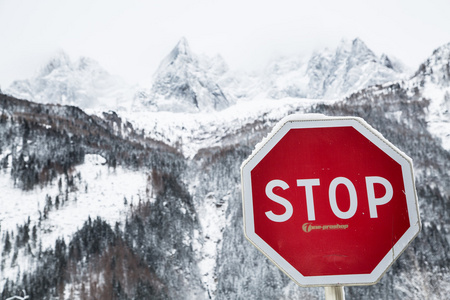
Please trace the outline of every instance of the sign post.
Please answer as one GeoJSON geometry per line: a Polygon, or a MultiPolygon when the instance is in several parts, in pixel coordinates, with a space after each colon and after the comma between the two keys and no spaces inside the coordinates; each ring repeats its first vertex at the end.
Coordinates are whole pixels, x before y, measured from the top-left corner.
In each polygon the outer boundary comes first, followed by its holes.
{"type": "Polygon", "coordinates": [[[363,120],[355,117],[328,117],[321,115],[292,115],[283,119],[257,147],[241,167],[244,225],[244,232],[248,240],[300,286],[326,286],[326,292],[330,299],[344,299],[342,286],[376,284],[384,274],[420,231],[420,223],[413,171],[412,160],[363,120]]]}
{"type": "Polygon", "coordinates": [[[327,286],[326,288],[325,286],[325,299],[328,300],[345,300],[345,296],[343,287],[341,286],[330,286],[332,287],[327,286]]]}

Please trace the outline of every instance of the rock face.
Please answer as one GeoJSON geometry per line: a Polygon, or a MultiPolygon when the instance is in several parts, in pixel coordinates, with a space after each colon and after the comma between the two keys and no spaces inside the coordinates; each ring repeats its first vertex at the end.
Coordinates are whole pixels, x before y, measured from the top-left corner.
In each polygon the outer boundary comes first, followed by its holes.
{"type": "Polygon", "coordinates": [[[182,38],[171,52],[161,63],[154,76],[153,84],[147,99],[143,99],[143,103],[148,106],[154,106],[158,110],[179,112],[183,111],[188,112],[221,110],[227,107],[232,103],[227,98],[221,88],[213,79],[214,75],[206,67],[212,64],[204,61],[192,53],[186,39],[182,38]]]}
{"type": "MultiPolygon", "coordinates": [[[[282,117],[295,113],[320,113],[332,116],[360,116],[391,142],[413,159],[416,185],[423,230],[376,285],[345,287],[346,299],[447,299],[450,292],[450,152],[445,147],[449,132],[450,44],[439,47],[411,78],[369,86],[351,93],[347,89],[360,83],[358,75],[371,66],[381,74],[399,74],[401,67],[393,59],[385,57],[379,60],[358,40],[343,45],[336,50],[316,55],[305,63],[296,59],[282,60],[272,66],[271,83],[286,82],[287,75],[292,76],[292,89],[270,86],[264,92],[277,92],[279,97],[300,97],[304,91],[319,90],[318,97],[331,93],[350,93],[339,101],[255,98],[262,90],[251,79],[251,88],[239,90],[244,100],[225,110],[213,103],[229,105],[219,87],[244,86],[246,81],[232,82],[221,58],[207,59],[193,55],[183,39],[161,65],[155,76],[155,85],[140,98],[149,111],[129,112],[127,120],[114,111],[90,116],[78,107],[30,102],[0,93],[0,291],[2,299],[13,297],[23,290],[33,299],[75,298],[84,299],[324,299],[323,288],[299,288],[245,239],[243,232],[240,165],[282,117]],[[149,109],[163,109],[165,104],[170,111],[185,109],[190,113],[154,112],[149,109]],[[140,117],[150,122],[137,126],[140,117]],[[201,91],[208,95],[200,99],[201,91]],[[348,85],[342,89],[338,82],[348,85]]],[[[55,92],[59,87],[57,78],[66,78],[62,74],[96,69],[93,64],[71,63],[65,54],[42,69],[40,78],[55,85],[55,92]]],[[[34,80],[22,85],[24,93],[33,93],[34,80]]],[[[27,94],[33,99],[39,94],[27,94]]]]}
{"type": "Polygon", "coordinates": [[[291,58],[281,59],[272,63],[266,71],[266,85],[270,87],[267,92],[270,97],[277,99],[287,97],[323,99],[336,99],[371,85],[384,83],[405,77],[405,70],[400,63],[384,55],[379,58],[359,39],[351,41],[342,40],[334,51],[328,49],[314,54],[306,61],[291,58]]]}
{"type": "Polygon", "coordinates": [[[269,63],[265,70],[259,74],[247,74],[229,70],[227,65],[221,56],[209,57],[193,53],[186,39],[182,38],[173,49],[161,62],[150,85],[144,88],[131,87],[118,77],[110,74],[94,60],[84,57],[72,62],[67,54],[61,51],[50,60],[33,78],[15,81],[5,92],[15,97],[42,103],[53,103],[77,106],[84,109],[119,110],[133,108],[139,110],[183,112],[220,111],[242,99],[252,99],[259,97],[276,99],[287,98],[337,99],[369,86],[406,78],[405,69],[401,63],[383,54],[378,58],[359,38],[352,41],[343,40],[334,51],[326,49],[315,53],[310,57],[301,59],[294,57],[280,58],[269,63]]]}
{"type": "Polygon", "coordinates": [[[424,97],[430,99],[430,103],[427,115],[427,122],[429,131],[434,135],[441,139],[444,148],[450,151],[450,65],[450,43],[437,48],[433,53],[419,68],[409,83],[414,89],[415,94],[420,91],[424,97]]]}

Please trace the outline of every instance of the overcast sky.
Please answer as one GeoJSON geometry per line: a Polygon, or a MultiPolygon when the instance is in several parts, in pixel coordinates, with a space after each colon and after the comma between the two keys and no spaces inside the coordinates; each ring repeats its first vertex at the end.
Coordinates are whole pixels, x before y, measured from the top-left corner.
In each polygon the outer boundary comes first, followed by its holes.
{"type": "Polygon", "coordinates": [[[284,0],[131,0],[116,1],[112,0],[0,0],[0,87],[7,87],[13,80],[31,77],[59,49],[66,51],[73,61],[83,55],[96,60],[111,73],[122,76],[128,82],[145,84],[156,70],[159,63],[175,45],[181,37],[186,37],[194,53],[211,55],[221,54],[231,68],[254,69],[263,67],[268,59],[278,55],[307,54],[325,47],[334,48],[342,38],[351,39],[359,37],[377,54],[387,53],[400,59],[414,70],[438,47],[450,42],[450,0],[409,1],[381,0],[294,0],[290,1],[284,0]]]}

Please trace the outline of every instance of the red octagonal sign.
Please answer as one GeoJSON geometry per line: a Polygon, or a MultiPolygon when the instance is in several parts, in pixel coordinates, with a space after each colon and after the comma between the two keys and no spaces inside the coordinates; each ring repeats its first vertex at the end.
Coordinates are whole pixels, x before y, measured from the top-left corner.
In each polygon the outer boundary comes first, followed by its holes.
{"type": "Polygon", "coordinates": [[[282,120],[265,140],[257,146],[254,152],[242,165],[244,229],[247,238],[282,270],[301,286],[371,284],[376,283],[396,259],[421,230],[411,159],[390,143],[362,119],[351,117],[300,116],[295,114],[282,120]]]}

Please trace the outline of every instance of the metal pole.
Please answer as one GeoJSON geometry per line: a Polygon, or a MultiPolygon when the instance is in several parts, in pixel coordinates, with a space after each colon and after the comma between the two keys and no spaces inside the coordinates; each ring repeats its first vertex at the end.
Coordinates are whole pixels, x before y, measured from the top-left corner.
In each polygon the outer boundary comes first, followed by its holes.
{"type": "Polygon", "coordinates": [[[325,289],[325,299],[328,300],[345,300],[345,295],[343,286],[326,286],[325,289]]]}

